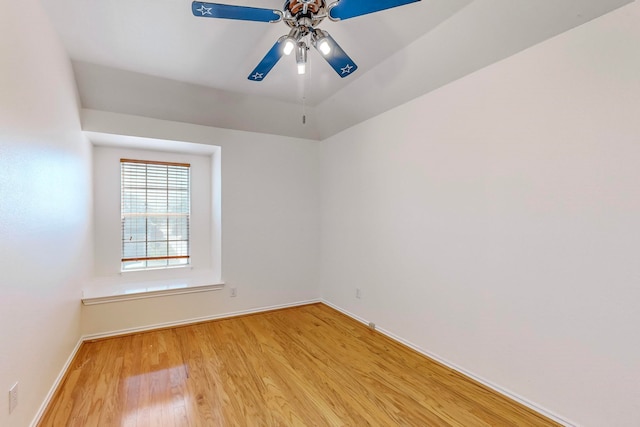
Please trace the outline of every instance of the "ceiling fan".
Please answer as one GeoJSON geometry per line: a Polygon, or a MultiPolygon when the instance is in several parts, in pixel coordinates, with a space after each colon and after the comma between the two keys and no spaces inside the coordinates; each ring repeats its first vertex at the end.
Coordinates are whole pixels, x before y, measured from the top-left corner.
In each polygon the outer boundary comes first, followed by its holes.
{"type": "Polygon", "coordinates": [[[327,5],[325,0],[286,0],[282,10],[250,7],[193,1],[192,6],[192,13],[198,17],[218,18],[273,23],[282,21],[290,27],[289,33],[280,37],[248,77],[252,81],[262,81],[283,55],[290,55],[295,49],[296,61],[299,74],[305,74],[309,46],[314,46],[340,77],[344,78],[356,71],[358,67],[330,35],[318,26],[326,17],[335,22],[412,3],[421,0],[337,0],[327,5]]]}

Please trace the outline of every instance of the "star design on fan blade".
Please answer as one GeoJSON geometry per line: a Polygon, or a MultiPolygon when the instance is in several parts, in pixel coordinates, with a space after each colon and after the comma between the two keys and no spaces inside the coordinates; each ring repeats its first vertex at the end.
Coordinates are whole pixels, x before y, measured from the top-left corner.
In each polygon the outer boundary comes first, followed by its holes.
{"type": "Polygon", "coordinates": [[[213,8],[209,7],[205,7],[203,3],[200,8],[195,10],[201,13],[202,16],[208,15],[212,15],[211,10],[213,8]]]}
{"type": "Polygon", "coordinates": [[[345,67],[341,68],[341,73],[344,74],[350,74],[352,69],[354,68],[351,64],[347,64],[345,67]]]}
{"type": "Polygon", "coordinates": [[[263,73],[261,73],[255,72],[251,77],[252,79],[257,80],[262,80],[263,78],[263,73]]]}

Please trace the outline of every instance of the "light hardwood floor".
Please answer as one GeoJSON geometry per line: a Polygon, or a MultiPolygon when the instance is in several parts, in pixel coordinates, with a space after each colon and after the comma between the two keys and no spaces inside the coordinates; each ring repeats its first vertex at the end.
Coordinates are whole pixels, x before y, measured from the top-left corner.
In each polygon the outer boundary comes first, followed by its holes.
{"type": "Polygon", "coordinates": [[[294,308],[84,343],[41,421],[40,426],[404,426],[557,426],[552,421],[393,341],[323,304],[314,304],[294,308]]]}

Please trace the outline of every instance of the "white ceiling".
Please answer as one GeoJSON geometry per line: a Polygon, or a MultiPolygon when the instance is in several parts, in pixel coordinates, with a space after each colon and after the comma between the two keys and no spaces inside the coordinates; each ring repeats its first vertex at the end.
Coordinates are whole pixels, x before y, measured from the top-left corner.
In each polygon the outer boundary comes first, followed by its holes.
{"type": "MultiPolygon", "coordinates": [[[[278,37],[288,32],[288,27],[282,23],[273,24],[193,17],[189,0],[131,0],[125,1],[41,0],[73,61],[83,107],[219,127],[317,139],[323,139],[353,125],[630,2],[622,0],[426,0],[405,6],[340,22],[325,21],[319,26],[328,31],[361,68],[354,74],[342,80],[314,49],[310,51],[310,74],[297,76],[294,58],[284,56],[263,82],[251,82],[247,77],[278,37]],[[304,97],[306,124],[302,123],[304,97]]],[[[282,7],[283,0],[220,0],[221,3],[278,9],[282,7]]]]}

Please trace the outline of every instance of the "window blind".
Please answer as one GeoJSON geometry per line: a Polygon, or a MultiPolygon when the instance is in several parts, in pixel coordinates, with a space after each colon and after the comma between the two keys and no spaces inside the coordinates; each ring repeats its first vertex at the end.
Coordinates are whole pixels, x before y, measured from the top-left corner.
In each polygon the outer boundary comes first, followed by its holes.
{"type": "Polygon", "coordinates": [[[190,164],[121,159],[121,192],[122,270],[158,268],[190,264],[189,232],[190,212],[190,164]]]}

